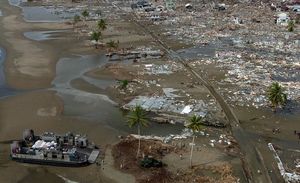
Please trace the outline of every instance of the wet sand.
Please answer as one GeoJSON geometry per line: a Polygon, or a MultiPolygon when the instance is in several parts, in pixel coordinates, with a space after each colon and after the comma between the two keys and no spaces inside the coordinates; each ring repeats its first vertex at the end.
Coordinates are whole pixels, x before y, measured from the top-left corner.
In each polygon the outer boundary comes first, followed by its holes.
{"type": "MultiPolygon", "coordinates": [[[[73,181],[80,182],[114,182],[114,180],[107,178],[98,166],[94,165],[81,168],[64,168],[22,164],[14,162],[9,159],[9,144],[12,140],[21,138],[22,131],[27,128],[33,128],[37,134],[50,130],[59,133],[64,133],[68,131],[72,131],[76,133],[87,134],[92,141],[104,148],[108,144],[112,144],[118,141],[117,137],[121,132],[101,123],[96,123],[90,120],[73,118],[64,116],[64,105],[62,100],[57,96],[55,91],[48,90],[55,76],[56,70],[56,63],[60,57],[76,52],[86,54],[95,53],[95,50],[85,45],[83,41],[79,40],[71,33],[62,40],[51,40],[46,42],[39,42],[28,39],[24,37],[23,33],[36,30],[41,31],[67,29],[72,27],[70,25],[55,23],[27,23],[23,21],[20,9],[9,5],[7,1],[1,1],[0,6],[5,16],[0,17],[0,33],[1,47],[5,48],[7,54],[5,64],[6,83],[11,87],[23,90],[23,93],[0,100],[0,140],[1,144],[0,159],[0,172],[1,180],[8,183],[23,182],[41,182],[42,177],[44,182],[66,182],[60,176],[65,177],[73,181]],[[18,172],[17,176],[14,172],[18,172]]],[[[111,173],[115,170],[111,168],[111,171],[105,173],[111,173]]],[[[108,166],[110,167],[108,160],[108,166]]]]}

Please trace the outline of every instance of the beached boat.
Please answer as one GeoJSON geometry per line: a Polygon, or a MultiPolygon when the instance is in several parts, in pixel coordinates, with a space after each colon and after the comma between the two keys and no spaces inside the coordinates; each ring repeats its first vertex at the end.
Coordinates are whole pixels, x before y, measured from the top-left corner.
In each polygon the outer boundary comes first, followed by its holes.
{"type": "Polygon", "coordinates": [[[11,158],[16,161],[26,163],[41,164],[59,166],[83,166],[88,165],[95,162],[99,155],[101,150],[93,144],[89,142],[86,136],[76,135],[69,132],[64,135],[59,135],[50,132],[46,132],[39,136],[34,135],[34,130],[25,130],[23,134],[23,139],[19,141],[14,141],[11,145],[11,158]]]}

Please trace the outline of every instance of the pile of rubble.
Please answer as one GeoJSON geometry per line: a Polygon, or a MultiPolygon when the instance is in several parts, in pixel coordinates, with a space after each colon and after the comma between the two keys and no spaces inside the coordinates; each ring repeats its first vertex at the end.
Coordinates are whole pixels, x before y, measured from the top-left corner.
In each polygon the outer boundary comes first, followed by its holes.
{"type": "Polygon", "coordinates": [[[171,74],[180,70],[181,71],[183,70],[183,66],[180,64],[175,62],[169,61],[167,61],[163,64],[146,64],[145,63],[144,68],[145,66],[144,71],[138,73],[141,75],[143,75],[145,73],[149,75],[154,75],[167,74],[171,74]]]}
{"type": "Polygon", "coordinates": [[[200,116],[204,116],[207,114],[208,110],[208,106],[201,100],[189,99],[191,100],[186,101],[178,99],[180,96],[172,93],[178,90],[176,90],[171,88],[163,88],[164,95],[162,96],[138,96],[128,103],[123,106],[124,109],[129,109],[134,107],[138,105],[140,106],[147,111],[158,112],[172,113],[177,114],[183,114],[181,115],[187,114],[189,115],[194,114],[200,116]]]}
{"type": "Polygon", "coordinates": [[[271,84],[273,82],[277,81],[284,86],[289,99],[296,100],[300,97],[300,71],[299,73],[300,64],[299,59],[297,62],[296,56],[291,54],[290,57],[279,56],[275,58],[268,56],[260,56],[253,53],[249,55],[246,51],[241,52],[237,51],[226,51],[222,52],[217,52],[217,58],[191,62],[194,67],[203,64],[215,64],[223,70],[226,70],[225,79],[217,83],[223,88],[219,91],[225,95],[228,102],[238,106],[251,105],[257,108],[268,104],[266,96],[266,90],[271,84]]]}

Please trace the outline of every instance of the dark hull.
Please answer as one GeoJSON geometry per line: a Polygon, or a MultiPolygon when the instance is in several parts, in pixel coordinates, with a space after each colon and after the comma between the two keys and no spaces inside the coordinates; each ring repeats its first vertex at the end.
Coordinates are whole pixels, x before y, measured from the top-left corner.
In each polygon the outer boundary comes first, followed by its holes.
{"type": "Polygon", "coordinates": [[[34,159],[24,158],[20,158],[12,157],[12,160],[23,163],[37,164],[44,165],[56,166],[69,167],[79,167],[86,166],[90,164],[88,161],[82,162],[74,162],[76,161],[70,162],[64,162],[52,160],[42,160],[34,159]]]}

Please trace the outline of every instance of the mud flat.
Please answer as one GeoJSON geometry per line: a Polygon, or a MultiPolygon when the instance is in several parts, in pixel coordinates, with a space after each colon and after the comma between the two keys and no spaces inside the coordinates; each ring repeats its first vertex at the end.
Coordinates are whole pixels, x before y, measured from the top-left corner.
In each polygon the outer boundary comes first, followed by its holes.
{"type": "MultiPolygon", "coordinates": [[[[79,182],[114,182],[103,175],[97,166],[92,166],[81,169],[71,169],[55,167],[45,167],[34,165],[19,164],[9,160],[9,143],[14,139],[26,128],[32,128],[41,133],[50,129],[57,132],[71,131],[88,134],[94,142],[104,147],[108,144],[117,142],[120,132],[109,127],[98,123],[93,123],[89,120],[78,119],[63,116],[63,105],[62,100],[58,97],[54,91],[49,91],[44,89],[50,87],[55,75],[55,68],[58,56],[68,53],[68,51],[61,53],[65,46],[56,47],[57,44],[61,46],[61,42],[48,42],[45,44],[27,39],[23,36],[23,32],[45,30],[65,29],[69,27],[63,24],[51,23],[43,23],[35,24],[23,22],[19,8],[10,6],[5,0],[0,2],[1,9],[7,16],[1,18],[1,35],[2,44],[6,51],[5,68],[6,80],[8,85],[15,88],[26,89],[30,89],[39,88],[39,91],[34,91],[22,93],[18,95],[4,98],[0,100],[1,116],[0,124],[1,128],[0,133],[1,149],[0,153],[1,177],[1,181],[14,183],[17,182],[40,182],[43,177],[45,182],[66,182],[60,177],[73,177],[69,180],[75,180],[79,182]],[[14,172],[19,172],[16,176],[14,172]]],[[[72,34],[68,41],[71,45],[79,40],[72,42],[72,34]]],[[[85,50],[84,46],[81,50],[85,50]]]]}

